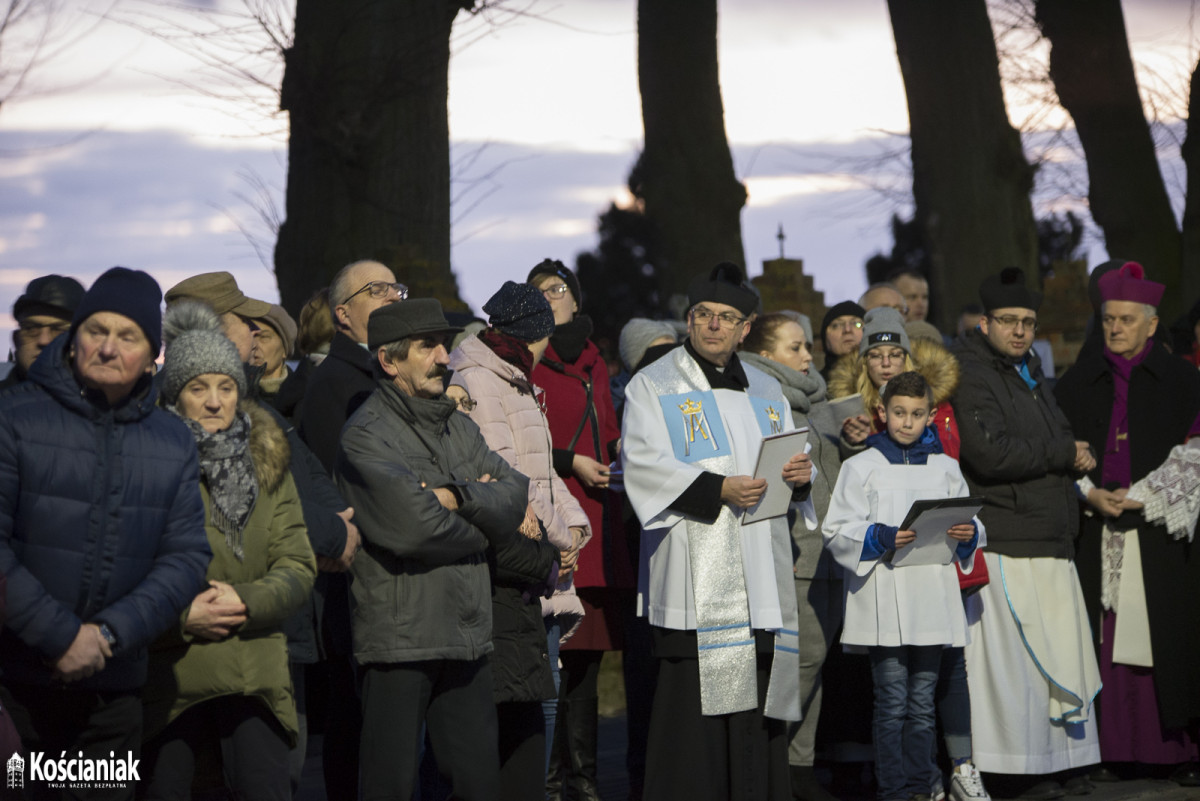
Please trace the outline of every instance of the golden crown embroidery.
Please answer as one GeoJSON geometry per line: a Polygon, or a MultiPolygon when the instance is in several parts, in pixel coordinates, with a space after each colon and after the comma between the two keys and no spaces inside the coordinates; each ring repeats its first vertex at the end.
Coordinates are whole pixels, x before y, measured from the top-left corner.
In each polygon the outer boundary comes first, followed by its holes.
{"type": "Polygon", "coordinates": [[[690,447],[696,440],[697,434],[711,445],[713,450],[718,451],[719,447],[711,433],[711,428],[708,423],[706,416],[702,408],[702,402],[686,399],[684,404],[678,404],[684,419],[685,432],[684,451],[685,455],[690,455],[690,447]]]}

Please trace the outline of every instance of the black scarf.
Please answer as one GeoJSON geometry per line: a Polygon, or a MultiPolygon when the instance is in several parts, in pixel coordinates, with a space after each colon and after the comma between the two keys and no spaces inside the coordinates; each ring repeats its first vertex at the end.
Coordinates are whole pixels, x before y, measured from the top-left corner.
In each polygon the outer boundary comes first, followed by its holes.
{"type": "Polygon", "coordinates": [[[550,343],[558,357],[565,363],[572,364],[576,362],[584,349],[593,330],[592,320],[586,315],[578,315],[571,321],[557,326],[550,338],[550,343]]]}

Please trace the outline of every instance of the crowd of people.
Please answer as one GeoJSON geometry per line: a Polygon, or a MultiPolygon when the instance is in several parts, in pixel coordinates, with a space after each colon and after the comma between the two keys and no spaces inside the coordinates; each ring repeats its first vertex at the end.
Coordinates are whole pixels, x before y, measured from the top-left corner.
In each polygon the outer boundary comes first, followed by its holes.
{"type": "Polygon", "coordinates": [[[1149,774],[1200,787],[1200,701],[1189,672],[1200,654],[1200,561],[1192,554],[1200,497],[1200,302],[1173,343],[1156,315],[1164,290],[1137,262],[1109,261],[1092,271],[1094,317],[1078,360],[1057,380],[1037,327],[1043,298],[1016,267],[987,277],[950,338],[928,323],[928,282],[910,270],[830,308],[818,328],[798,311],[767,308],[740,268],[726,262],[692,279],[684,320],[631,319],[619,336],[619,363],[598,348],[577,277],[551,258],[493,292],[480,318],[446,313],[437,299],[413,297],[382,262],[351,262],[293,318],[283,307],[245,296],[229,272],[197,274],[163,292],[150,274],[116,266],[85,287],[58,274],[32,280],[13,308],[15,365],[0,386],[0,756],[6,760],[5,792],[24,798],[291,799],[301,791],[310,730],[319,729],[326,799],[597,801],[598,678],[604,653],[622,651],[631,799],[822,801],[869,792],[882,801],[977,801],[1086,795],[1097,782],[1149,774]],[[874,766],[850,788],[846,765],[874,766]]]}

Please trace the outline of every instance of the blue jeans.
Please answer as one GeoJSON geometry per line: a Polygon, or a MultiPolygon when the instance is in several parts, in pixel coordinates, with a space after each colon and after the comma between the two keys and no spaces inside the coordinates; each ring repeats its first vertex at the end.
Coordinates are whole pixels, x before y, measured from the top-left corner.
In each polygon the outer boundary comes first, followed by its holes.
{"type": "Polygon", "coordinates": [[[948,647],[943,649],[941,660],[940,677],[936,692],[936,703],[947,754],[951,760],[972,759],[971,710],[966,668],[963,647],[948,647]]]}
{"type": "Polygon", "coordinates": [[[878,799],[885,801],[910,798],[913,794],[929,794],[937,769],[932,757],[936,734],[934,696],[943,646],[869,647],[875,699],[873,730],[878,799]]]}

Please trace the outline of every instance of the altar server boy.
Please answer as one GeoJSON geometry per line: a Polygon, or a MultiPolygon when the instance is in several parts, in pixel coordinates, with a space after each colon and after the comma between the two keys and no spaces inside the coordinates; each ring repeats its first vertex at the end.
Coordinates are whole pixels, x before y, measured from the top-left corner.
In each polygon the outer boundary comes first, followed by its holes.
{"type": "MultiPolygon", "coordinates": [[[[891,560],[913,544],[916,532],[897,529],[914,501],[968,496],[968,488],[956,461],[943,453],[935,428],[929,426],[933,391],[917,372],[905,372],[888,381],[882,392],[886,430],[867,438],[868,449],[843,463],[822,531],[828,548],[845,571],[846,605],[842,645],[865,646],[870,658],[875,696],[873,732],[879,801],[897,801],[919,795],[928,796],[939,778],[933,757],[935,740],[935,691],[942,648],[966,645],[967,626],[954,563],[896,566],[891,560]]],[[[952,556],[969,571],[977,547],[984,544],[983,525],[975,518],[949,527],[947,534],[958,542],[952,556]]]]}

